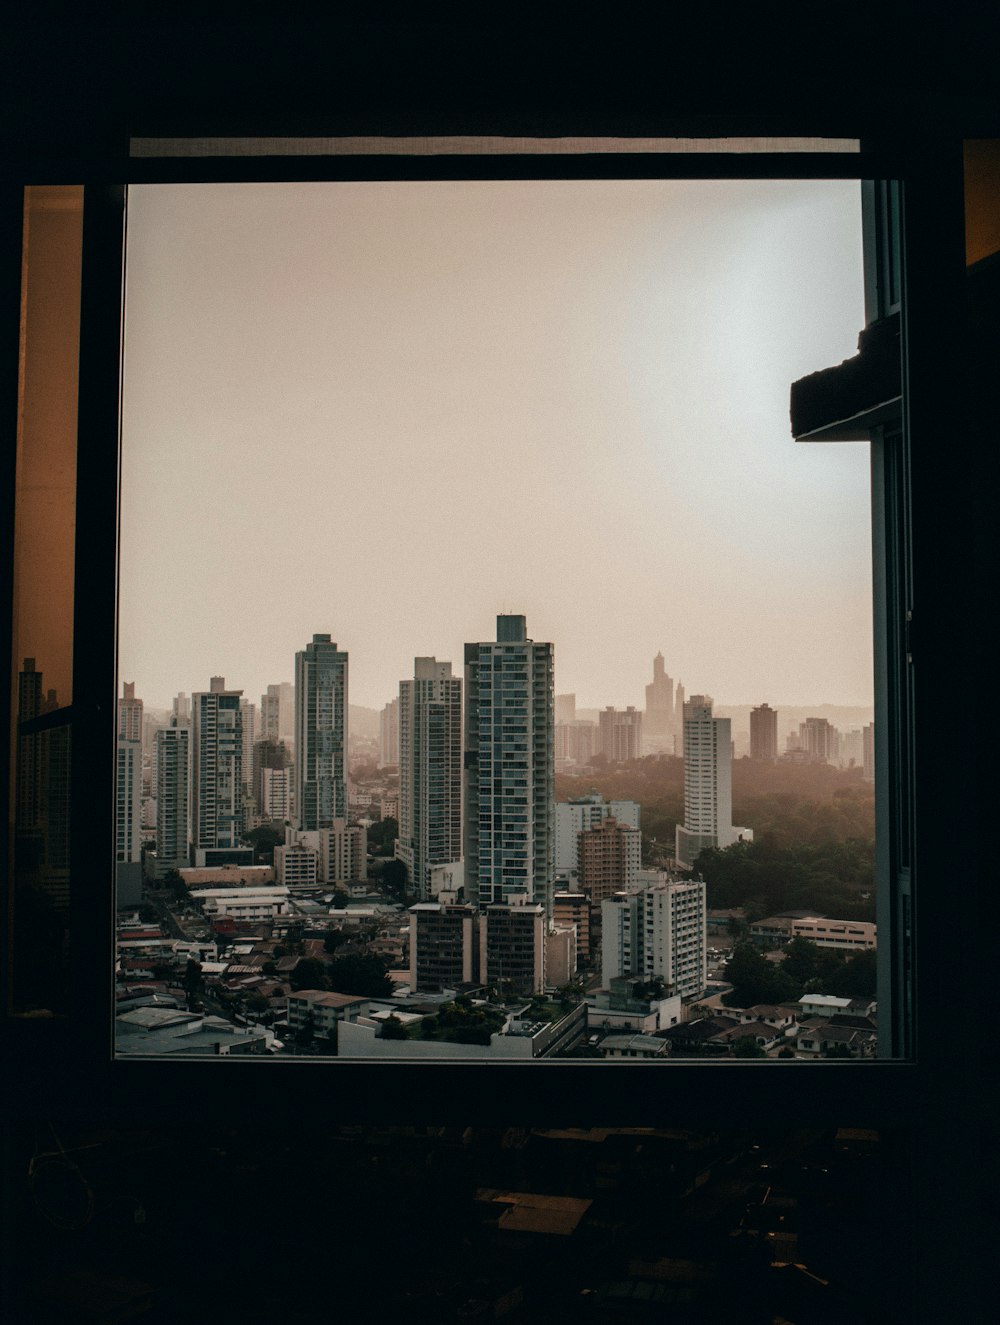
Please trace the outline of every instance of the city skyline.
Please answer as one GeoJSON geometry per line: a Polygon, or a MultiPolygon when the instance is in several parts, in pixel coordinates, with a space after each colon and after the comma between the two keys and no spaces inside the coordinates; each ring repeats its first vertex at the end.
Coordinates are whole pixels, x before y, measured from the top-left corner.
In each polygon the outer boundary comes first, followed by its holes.
{"type": "Polygon", "coordinates": [[[288,680],[300,640],[328,631],[352,657],[352,702],[377,710],[396,694],[416,655],[458,659],[468,641],[486,638],[497,613],[524,613],[555,647],[556,691],[576,693],[579,707],[642,707],[649,659],[662,650],[672,676],[727,703],[871,704],[870,533],[866,445],[795,446],[787,428],[791,380],[853,353],[863,320],[859,187],[856,182],[482,181],[281,186],[149,186],[130,190],[123,447],[121,675],[155,708],[223,673],[254,702],[269,684],[288,680]]]}

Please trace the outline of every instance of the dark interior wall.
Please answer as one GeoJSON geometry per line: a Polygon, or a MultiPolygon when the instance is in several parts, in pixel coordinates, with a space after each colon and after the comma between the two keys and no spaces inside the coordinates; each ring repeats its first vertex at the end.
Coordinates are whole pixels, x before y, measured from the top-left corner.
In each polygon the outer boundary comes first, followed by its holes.
{"type": "MultiPolygon", "coordinates": [[[[819,5],[804,19],[802,5],[700,7],[696,17],[673,5],[642,26],[609,11],[597,25],[532,18],[517,26],[432,19],[399,22],[343,9],[324,22],[248,3],[194,16],[164,6],[159,16],[121,5],[116,13],[58,18],[22,11],[6,35],[4,156],[70,180],[74,162],[123,160],[130,135],[413,133],[630,133],[855,134],[912,155],[943,136],[995,137],[997,130],[994,6],[958,5],[931,20],[891,6],[819,5]]],[[[228,1214],[257,1176],[269,1194],[260,1216],[272,1229],[316,1210],[311,1181],[322,1111],[311,1091],[307,1126],[298,1127],[296,1101],[271,1086],[241,1104],[225,1163],[214,1155],[227,1144],[202,1126],[215,1098],[185,1081],[160,1108],[146,1158],[121,1160],[123,1141],[108,1140],[101,1163],[113,1170],[100,1199],[129,1187],[117,1166],[143,1175],[162,1192],[169,1235],[153,1256],[217,1238],[234,1259],[260,1231],[248,1217],[228,1214]],[[280,1159],[253,1157],[261,1118],[289,1138],[280,1159]],[[226,1197],[210,1214],[200,1193],[217,1178],[226,1197]],[[167,1126],[165,1110],[174,1108],[183,1122],[167,1126]]],[[[700,1101],[613,1092],[567,1092],[561,1117],[542,1119],[536,1104],[517,1088],[488,1089],[456,1079],[442,1092],[441,1110],[450,1122],[600,1121],[692,1123],[695,1114],[740,1109],[730,1090],[700,1101]]],[[[85,1145],[103,1128],[121,1130],[129,1101],[94,1119],[86,1076],[65,1080],[53,1061],[33,1114],[22,1082],[6,1135],[8,1251],[26,1245],[10,1241],[12,1221],[31,1218],[24,1175],[49,1117],[85,1145]]],[[[924,1147],[913,1145],[900,1151],[904,1186],[927,1215],[940,1202],[938,1177],[924,1147]]],[[[353,1200],[354,1169],[340,1166],[332,1142],[318,1160],[328,1202],[353,1200]]],[[[93,1229],[109,1238],[144,1237],[131,1205],[90,1227],[95,1257],[108,1251],[93,1229]]],[[[414,1103],[391,1073],[377,1095],[381,1121],[409,1119],[414,1103]]],[[[971,1242],[986,1234],[982,1214],[967,1203],[952,1218],[968,1222],[971,1242]]],[[[4,1040],[5,1067],[17,1077],[22,1027],[4,1040]]],[[[968,1254],[963,1261],[963,1293],[987,1292],[982,1257],[978,1285],[967,1278],[978,1257],[968,1254]]],[[[368,1122],[351,1113],[333,1090],[325,1109],[339,1121],[368,1122]]],[[[967,973],[953,972],[934,986],[940,996],[954,998],[967,973]]],[[[981,1136],[960,1136],[971,1171],[979,1162],[981,1136]]],[[[825,1125],[848,1096],[835,1089],[821,1101],[825,1125]]],[[[908,1291],[902,1261],[886,1259],[900,1294],[908,1291]]],[[[309,1254],[322,1262],[326,1246],[313,1226],[309,1254]]],[[[948,1257],[937,1278],[940,1302],[948,1298],[948,1257]]],[[[976,416],[986,436],[993,422],[984,397],[976,416]]],[[[73,1241],[37,1226],[59,1251],[73,1241]]],[[[897,1122],[919,1127],[896,1099],[897,1122]]],[[[290,1228],[279,1244],[289,1256],[296,1243],[290,1228]]],[[[411,1187],[385,1183],[385,1201],[411,1187]]],[[[211,1293],[216,1284],[204,1274],[198,1284],[211,1293]]],[[[961,1120],[963,1100],[954,1100],[953,1117],[961,1120]]]]}

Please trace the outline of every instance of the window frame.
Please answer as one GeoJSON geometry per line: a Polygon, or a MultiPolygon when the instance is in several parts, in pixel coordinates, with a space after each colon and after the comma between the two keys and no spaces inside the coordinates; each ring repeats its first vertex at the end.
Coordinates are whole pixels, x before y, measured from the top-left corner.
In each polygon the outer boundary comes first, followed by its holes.
{"type": "MultiPolygon", "coordinates": [[[[113,1050],[113,895],[110,885],[82,897],[85,862],[93,858],[94,824],[104,824],[113,844],[117,613],[118,473],[126,188],[128,183],[330,179],[665,178],[826,178],[899,179],[902,198],[904,318],[904,402],[899,465],[881,438],[873,438],[873,466],[877,767],[906,775],[891,796],[884,773],[876,781],[881,839],[889,840],[918,779],[911,754],[919,715],[913,696],[888,683],[902,668],[908,638],[890,614],[905,590],[916,557],[911,546],[913,510],[931,500],[925,474],[917,492],[903,483],[915,427],[922,439],[941,422],[941,397],[919,366],[941,362],[929,328],[957,296],[937,258],[957,219],[935,190],[948,151],[903,153],[865,144],[858,154],[793,153],[582,156],[141,158],[33,171],[30,182],[57,176],[85,182],[83,297],[81,331],[74,694],[72,966],[80,1001],[66,1025],[53,1023],[37,1036],[17,1028],[44,1094],[57,1105],[62,1093],[49,1056],[72,1061],[88,1080],[96,1108],[118,1116],[172,1117],[162,1089],[162,1072],[171,1072],[172,1093],[205,1095],[226,1115],[286,1114],[291,1093],[297,1110],[321,1116],[333,1088],[346,1118],[392,1119],[405,1098],[407,1116],[458,1122],[472,1111],[485,1122],[565,1116],[568,1107],[597,1121],[626,1107],[637,1123],[656,1121],[663,1103],[650,1072],[669,1070],[669,1093],[687,1115],[720,1124],[731,1117],[732,1080],[712,1073],[740,1071],[741,1107],[755,1118],[784,1117],[793,1101],[815,1121],[860,1118],[896,1122],[931,1094],[941,1055],[936,1015],[921,1023],[914,1057],[858,1064],[705,1060],[636,1066],[641,1082],[606,1064],[435,1064],[303,1062],[241,1060],[216,1071],[212,1061],[115,1060],[113,1050]],[[254,1071],[252,1095],[239,1071],[254,1071]]],[[[899,888],[891,877],[893,862],[879,851],[880,935],[898,930],[899,888]]],[[[896,996],[910,956],[893,938],[880,977],[896,996]]],[[[909,1044],[901,997],[893,997],[883,1033],[894,1051],[909,1044]]],[[[920,931],[915,931],[913,965],[919,971],[920,931]]],[[[934,860],[923,841],[918,855],[934,860]]]]}

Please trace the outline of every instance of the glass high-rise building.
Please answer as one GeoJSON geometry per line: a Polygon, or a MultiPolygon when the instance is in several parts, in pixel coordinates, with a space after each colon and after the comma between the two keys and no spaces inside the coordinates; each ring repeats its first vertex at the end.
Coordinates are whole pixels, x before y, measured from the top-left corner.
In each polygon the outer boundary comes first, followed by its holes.
{"type": "Polygon", "coordinates": [[[162,879],[170,870],[184,868],[189,864],[189,765],[191,732],[187,726],[175,725],[169,728],[157,730],[155,740],[155,750],[157,767],[156,876],[162,879]]]}
{"type": "Polygon", "coordinates": [[[401,681],[398,700],[400,781],[398,857],[406,865],[410,885],[422,901],[430,898],[430,867],[459,860],[462,852],[461,795],[462,790],[461,679],[452,676],[451,662],[419,657],[414,660],[414,679],[401,681]]]}
{"type": "Polygon", "coordinates": [[[116,768],[116,858],[118,862],[134,863],[141,861],[141,822],[143,701],[135,697],[134,683],[124,682],[123,695],[118,701],[116,768]]]}
{"type": "Polygon", "coordinates": [[[191,781],[193,865],[223,864],[240,850],[240,835],[243,830],[243,740],[241,690],[226,690],[224,677],[212,677],[209,692],[196,692],[192,697],[191,781]]]}
{"type": "Polygon", "coordinates": [[[528,640],[524,615],[501,615],[497,617],[497,640],[465,645],[464,859],[468,900],[484,907],[526,893],[532,902],[543,904],[546,918],[551,919],[555,856],[554,750],[554,665],[552,644],[528,640]]]}
{"type": "Polygon", "coordinates": [[[303,832],[332,827],[335,819],[347,819],[348,679],[348,653],[340,650],[329,634],[314,634],[312,642],[295,655],[295,722],[294,747],[295,827],[303,832]]]}

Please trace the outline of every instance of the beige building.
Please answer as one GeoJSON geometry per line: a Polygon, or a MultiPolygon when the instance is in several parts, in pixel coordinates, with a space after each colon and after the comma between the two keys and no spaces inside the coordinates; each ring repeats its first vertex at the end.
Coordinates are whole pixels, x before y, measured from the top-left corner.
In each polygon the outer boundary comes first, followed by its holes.
{"type": "Polygon", "coordinates": [[[359,1017],[367,1014],[370,1000],[358,996],[315,990],[303,990],[289,994],[287,1002],[287,1016],[290,1029],[295,1033],[301,1032],[306,1026],[311,1024],[314,1034],[331,1038],[335,1037],[337,1024],[343,1022],[356,1022],[359,1017]]]}
{"type": "Polygon", "coordinates": [[[580,833],[578,841],[578,889],[588,895],[592,906],[598,908],[604,899],[634,886],[641,860],[641,834],[639,829],[620,823],[613,817],[608,817],[596,826],[580,833]]]}
{"type": "Polygon", "coordinates": [[[561,928],[576,927],[576,944],[578,961],[587,962],[590,957],[590,904],[588,896],[582,892],[555,892],[554,897],[553,917],[556,927],[561,928]]]}

